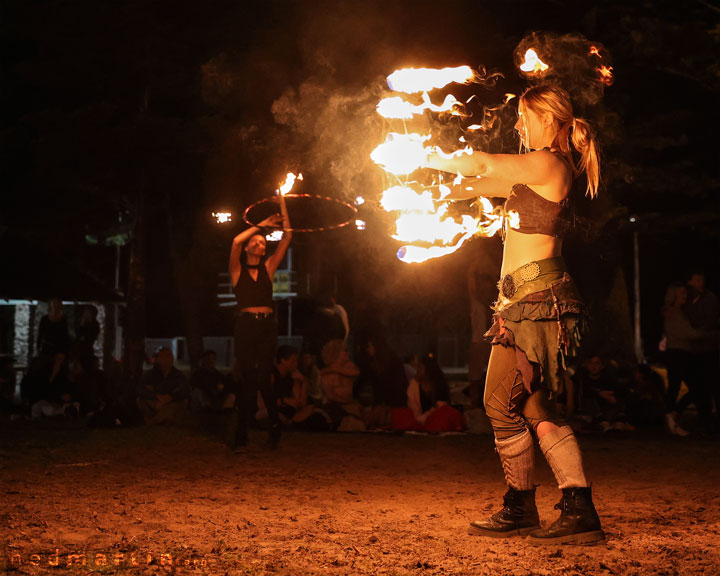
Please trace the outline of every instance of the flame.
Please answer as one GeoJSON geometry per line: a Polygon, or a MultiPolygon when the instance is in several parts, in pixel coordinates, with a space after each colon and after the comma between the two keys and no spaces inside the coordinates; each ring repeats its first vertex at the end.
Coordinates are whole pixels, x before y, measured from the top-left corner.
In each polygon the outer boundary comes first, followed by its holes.
{"type": "Polygon", "coordinates": [[[508,104],[508,102],[512,99],[518,97],[514,94],[510,93],[506,93],[505,95],[504,104],[508,104]]]}
{"type": "Polygon", "coordinates": [[[530,48],[525,52],[525,61],[520,65],[520,69],[525,72],[532,73],[537,73],[545,71],[550,67],[542,61],[534,49],[530,48]]]}
{"type": "Polygon", "coordinates": [[[435,208],[431,192],[427,190],[419,194],[409,187],[403,186],[394,186],[384,191],[381,197],[380,204],[387,211],[398,211],[403,210],[407,211],[428,212],[432,212],[435,208]]]}
{"type": "Polygon", "coordinates": [[[282,240],[283,236],[283,231],[281,230],[276,230],[266,235],[265,237],[268,242],[278,242],[282,240]]]}
{"type": "Polygon", "coordinates": [[[602,57],[599,51],[599,48],[593,45],[593,46],[590,47],[589,55],[595,55],[599,57],[599,58],[603,58],[602,57]]]}
{"type": "Polygon", "coordinates": [[[407,263],[420,263],[430,259],[446,256],[453,253],[463,246],[466,241],[474,237],[491,237],[506,225],[513,228],[519,228],[519,214],[513,210],[506,214],[501,207],[495,208],[487,198],[478,197],[476,204],[480,213],[477,218],[466,214],[461,216],[459,222],[448,214],[449,201],[442,201],[442,197],[451,190],[446,186],[440,185],[441,200],[434,200],[429,189],[418,192],[406,186],[397,186],[384,191],[380,205],[389,212],[399,212],[395,225],[394,239],[409,243],[398,250],[398,258],[407,263]]]}
{"type": "Polygon", "coordinates": [[[385,98],[380,101],[377,106],[377,112],[385,118],[392,119],[410,119],[417,114],[421,114],[426,110],[430,110],[436,112],[449,112],[455,115],[462,115],[458,109],[463,105],[452,95],[447,95],[441,105],[433,105],[427,92],[424,92],[422,98],[424,103],[415,105],[398,96],[385,98]]]}
{"type": "Polygon", "coordinates": [[[231,222],[232,218],[232,214],[229,212],[214,212],[213,211],[212,216],[216,219],[217,223],[226,223],[231,222]]]}
{"type": "Polygon", "coordinates": [[[388,86],[394,91],[409,93],[413,93],[426,92],[437,88],[441,88],[451,83],[466,83],[473,79],[474,73],[469,66],[454,67],[456,68],[449,67],[438,69],[421,68],[417,69],[412,68],[397,70],[387,77],[388,86]]]}
{"type": "Polygon", "coordinates": [[[429,135],[389,133],[385,142],[377,146],[370,155],[373,161],[383,167],[385,171],[397,175],[405,175],[410,173],[424,165],[427,159],[430,150],[424,147],[423,143],[432,137],[429,135]]]}
{"type": "Polygon", "coordinates": [[[444,256],[451,254],[461,247],[462,245],[471,235],[461,237],[461,238],[455,245],[443,247],[438,246],[424,247],[408,245],[400,248],[397,253],[398,259],[405,263],[421,263],[428,260],[444,256]]]}
{"type": "Polygon", "coordinates": [[[277,191],[280,195],[285,195],[289,193],[292,189],[294,185],[296,180],[303,180],[303,176],[301,173],[297,175],[293,173],[289,172],[286,177],[285,181],[280,187],[277,191]]]}
{"type": "Polygon", "coordinates": [[[607,66],[603,65],[596,69],[600,75],[601,80],[605,85],[610,86],[614,81],[613,69],[611,66],[607,66]]]}

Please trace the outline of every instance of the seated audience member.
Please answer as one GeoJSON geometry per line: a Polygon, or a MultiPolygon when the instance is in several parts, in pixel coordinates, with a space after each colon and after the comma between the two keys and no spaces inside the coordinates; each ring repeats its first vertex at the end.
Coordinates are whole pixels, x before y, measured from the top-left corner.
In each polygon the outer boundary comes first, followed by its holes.
{"type": "Polygon", "coordinates": [[[320,372],[320,378],[324,401],[322,408],[322,412],[327,415],[329,422],[331,426],[340,428],[347,416],[346,426],[352,420],[358,420],[357,424],[364,430],[363,409],[353,396],[353,388],[355,379],[359,373],[359,369],[350,359],[343,340],[334,340],[323,346],[322,357],[324,367],[320,372]]]}
{"type": "Polygon", "coordinates": [[[70,384],[69,388],[73,390],[76,398],[80,405],[80,413],[90,416],[102,410],[108,404],[108,382],[105,373],[99,369],[97,357],[75,357],[71,360],[67,375],[67,379],[70,384]]]}
{"type": "Polygon", "coordinates": [[[68,370],[64,371],[51,382],[48,378],[48,365],[37,375],[40,388],[35,388],[35,398],[31,403],[31,418],[35,420],[45,417],[52,417],[63,416],[75,419],[81,414],[80,389],[76,374],[77,370],[74,361],[68,370]]]}
{"type": "Polygon", "coordinates": [[[15,376],[12,357],[4,356],[0,358],[0,414],[9,414],[15,411],[14,401],[15,385],[15,376]]]}
{"type": "Polygon", "coordinates": [[[322,349],[330,340],[344,340],[346,334],[345,327],[341,318],[335,313],[334,306],[332,299],[327,296],[323,296],[319,300],[313,315],[310,320],[309,324],[303,339],[303,351],[311,354],[315,359],[316,363],[319,368],[323,368],[322,359],[322,349]]]}
{"type": "Polygon", "coordinates": [[[174,357],[171,350],[164,348],[158,352],[153,368],[143,374],[137,388],[137,405],[147,424],[172,423],[180,423],[184,417],[187,410],[188,398],[190,394],[187,379],[174,365],[174,357]]]}
{"type": "Polygon", "coordinates": [[[273,388],[277,400],[279,416],[286,424],[292,422],[298,423],[304,421],[312,412],[314,408],[312,404],[308,405],[308,385],[303,375],[298,369],[299,354],[297,349],[291,346],[283,345],[278,348],[272,376],[273,388]]]}
{"type": "Polygon", "coordinates": [[[366,346],[366,351],[368,358],[368,377],[371,383],[373,390],[374,404],[384,404],[391,407],[401,407],[406,405],[406,394],[408,383],[403,363],[384,338],[380,334],[370,338],[366,346]]]}
{"type": "Polygon", "coordinates": [[[299,369],[304,378],[307,383],[308,396],[309,402],[319,405],[322,401],[322,391],[320,381],[320,373],[315,361],[313,355],[308,352],[303,352],[300,358],[300,364],[299,369]]]}
{"type": "Polygon", "coordinates": [[[578,409],[588,416],[593,425],[607,431],[611,429],[622,430],[631,429],[627,422],[625,414],[625,404],[626,396],[623,392],[616,378],[607,370],[603,361],[599,355],[590,356],[573,377],[575,383],[578,409]]]}
{"type": "Polygon", "coordinates": [[[191,393],[191,407],[193,411],[210,410],[216,411],[233,408],[235,401],[235,395],[232,390],[232,381],[230,376],[222,374],[216,367],[217,356],[214,350],[204,350],[201,355],[198,367],[191,377],[190,381],[191,393]]]}
{"type": "Polygon", "coordinates": [[[70,342],[67,324],[62,308],[62,301],[55,297],[48,301],[48,314],[42,317],[38,330],[37,349],[39,353],[39,358],[49,367],[48,380],[51,384],[55,379],[63,375],[62,373],[66,367],[66,363],[70,342]]]}
{"type": "Polygon", "coordinates": [[[633,371],[633,379],[628,400],[628,416],[631,423],[635,426],[659,426],[663,424],[665,411],[665,389],[662,377],[647,364],[638,364],[633,371]]]}
{"type": "Polygon", "coordinates": [[[407,408],[393,408],[392,415],[392,428],[400,430],[410,430],[430,432],[462,431],[464,427],[462,414],[456,409],[449,405],[450,396],[447,381],[435,358],[431,354],[422,357],[418,364],[415,376],[410,382],[407,389],[407,408]]]}
{"type": "Polygon", "coordinates": [[[403,366],[405,371],[405,375],[408,382],[410,382],[415,376],[418,368],[419,358],[414,354],[408,354],[403,360],[403,366]]]}

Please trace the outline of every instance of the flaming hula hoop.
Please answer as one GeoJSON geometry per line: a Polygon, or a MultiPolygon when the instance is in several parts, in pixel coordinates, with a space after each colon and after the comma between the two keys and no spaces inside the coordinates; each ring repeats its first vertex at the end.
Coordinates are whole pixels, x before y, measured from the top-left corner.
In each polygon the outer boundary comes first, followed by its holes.
{"type": "MultiPolygon", "coordinates": [[[[354,223],[356,218],[357,212],[356,208],[349,203],[333,197],[308,194],[284,194],[292,226],[289,231],[298,232],[313,232],[339,229],[354,223]]],[[[264,219],[279,211],[275,198],[266,198],[258,201],[249,206],[243,213],[243,219],[249,226],[255,226],[264,219]]]]}

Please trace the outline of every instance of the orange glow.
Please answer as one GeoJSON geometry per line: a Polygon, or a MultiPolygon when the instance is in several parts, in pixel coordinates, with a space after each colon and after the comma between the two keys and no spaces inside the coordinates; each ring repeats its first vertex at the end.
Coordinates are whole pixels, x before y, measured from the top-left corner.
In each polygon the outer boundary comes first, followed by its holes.
{"type": "Polygon", "coordinates": [[[524,63],[520,65],[520,69],[525,72],[532,73],[539,73],[548,70],[549,66],[542,61],[534,49],[531,48],[526,51],[524,63]]]}
{"type": "Polygon", "coordinates": [[[614,82],[613,69],[612,67],[603,65],[597,69],[600,75],[602,81],[605,85],[610,86],[614,82]]]}
{"type": "Polygon", "coordinates": [[[599,52],[599,49],[595,46],[591,46],[590,48],[589,55],[595,55],[601,58],[603,58],[602,57],[599,52]]]}

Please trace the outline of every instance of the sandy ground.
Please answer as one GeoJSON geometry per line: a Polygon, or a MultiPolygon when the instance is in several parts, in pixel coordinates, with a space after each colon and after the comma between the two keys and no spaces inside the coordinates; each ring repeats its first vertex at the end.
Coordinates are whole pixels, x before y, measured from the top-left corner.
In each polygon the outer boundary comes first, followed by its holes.
{"type": "MultiPolygon", "coordinates": [[[[720,574],[720,466],[718,441],[668,438],[656,432],[582,437],[580,441],[608,541],[597,546],[531,547],[522,539],[488,540],[466,535],[467,523],[497,510],[504,486],[490,436],[399,436],[387,434],[286,434],[278,451],[257,449],[237,456],[212,436],[190,429],[164,428],[92,429],[59,426],[39,428],[27,424],[2,426],[0,479],[0,574],[134,574],[187,573],[220,575],[259,574],[447,575],[452,574],[531,575],[720,574]]],[[[548,467],[538,452],[538,505],[543,522],[551,522],[558,513],[552,509],[559,496],[548,467]]]]}

